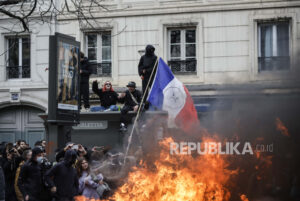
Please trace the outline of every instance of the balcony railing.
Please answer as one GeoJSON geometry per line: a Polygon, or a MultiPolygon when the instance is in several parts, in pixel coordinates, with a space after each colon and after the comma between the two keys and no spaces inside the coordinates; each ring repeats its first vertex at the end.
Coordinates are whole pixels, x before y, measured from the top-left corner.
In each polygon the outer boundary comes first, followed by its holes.
{"type": "Polygon", "coordinates": [[[196,72],[197,60],[193,59],[189,60],[174,60],[168,61],[168,65],[170,66],[173,73],[176,74],[195,74],[196,72]]]}
{"type": "Polygon", "coordinates": [[[90,64],[93,71],[93,75],[92,73],[91,77],[100,77],[111,76],[111,62],[94,63],[91,62],[90,64]]]}
{"type": "Polygon", "coordinates": [[[290,57],[288,56],[279,56],[275,57],[258,57],[258,66],[259,72],[264,71],[274,71],[289,70],[290,68],[290,57]]]}
{"type": "Polygon", "coordinates": [[[6,74],[8,80],[9,79],[15,79],[26,78],[30,78],[30,66],[26,65],[22,65],[24,66],[8,66],[6,67],[7,71],[6,70],[7,76],[6,74]]]}

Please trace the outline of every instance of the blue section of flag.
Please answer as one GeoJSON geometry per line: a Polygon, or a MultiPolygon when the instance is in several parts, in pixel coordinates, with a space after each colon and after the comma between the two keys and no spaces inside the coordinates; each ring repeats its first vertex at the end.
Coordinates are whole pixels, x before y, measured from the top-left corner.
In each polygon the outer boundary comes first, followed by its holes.
{"type": "Polygon", "coordinates": [[[155,78],[150,92],[147,99],[150,103],[150,106],[158,109],[162,109],[163,102],[164,98],[163,91],[166,86],[174,79],[174,76],[171,70],[168,66],[163,60],[164,59],[160,58],[158,64],[155,78]]]}

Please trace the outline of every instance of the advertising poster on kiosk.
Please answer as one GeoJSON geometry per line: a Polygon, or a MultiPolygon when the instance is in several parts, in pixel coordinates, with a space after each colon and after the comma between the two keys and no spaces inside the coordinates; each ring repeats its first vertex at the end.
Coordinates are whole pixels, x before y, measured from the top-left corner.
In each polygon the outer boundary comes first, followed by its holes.
{"type": "Polygon", "coordinates": [[[58,63],[57,78],[58,76],[57,91],[58,109],[67,110],[78,110],[78,83],[79,59],[80,61],[79,54],[79,48],[71,44],[66,43],[59,40],[58,47],[58,63]]]}
{"type": "Polygon", "coordinates": [[[50,36],[49,43],[49,49],[50,47],[49,56],[49,95],[48,101],[49,113],[48,120],[55,122],[77,124],[79,123],[79,102],[80,98],[79,96],[80,92],[79,81],[80,57],[80,43],[73,37],[58,33],[54,33],[56,35],[50,36]]]}

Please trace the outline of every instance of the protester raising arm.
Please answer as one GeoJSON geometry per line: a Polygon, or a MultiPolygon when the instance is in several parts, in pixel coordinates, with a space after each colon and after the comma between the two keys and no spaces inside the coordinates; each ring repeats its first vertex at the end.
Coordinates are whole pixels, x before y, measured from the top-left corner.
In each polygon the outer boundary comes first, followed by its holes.
{"type": "Polygon", "coordinates": [[[92,85],[92,89],[94,93],[98,95],[100,98],[102,90],[100,89],[99,89],[97,80],[95,80],[92,85]]]}
{"type": "Polygon", "coordinates": [[[65,154],[66,151],[70,149],[71,149],[74,144],[75,143],[69,142],[68,142],[64,148],[65,149],[63,149],[56,154],[56,161],[58,162],[62,159],[64,158],[65,154]]]}

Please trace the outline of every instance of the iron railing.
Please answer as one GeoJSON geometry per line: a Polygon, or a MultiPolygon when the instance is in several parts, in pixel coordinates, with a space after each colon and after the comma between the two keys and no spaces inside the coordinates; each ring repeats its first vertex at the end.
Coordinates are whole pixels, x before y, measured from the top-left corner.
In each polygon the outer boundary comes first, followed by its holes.
{"type": "Polygon", "coordinates": [[[28,65],[25,65],[21,66],[8,66],[6,67],[7,71],[6,70],[7,75],[7,79],[13,79],[26,78],[30,78],[30,66],[28,65]]]}
{"type": "Polygon", "coordinates": [[[258,57],[258,68],[259,72],[264,71],[272,71],[289,70],[290,68],[290,57],[288,56],[278,56],[274,57],[258,57]]]}
{"type": "Polygon", "coordinates": [[[189,60],[172,60],[168,61],[168,65],[170,66],[173,73],[176,74],[195,74],[196,72],[197,60],[195,59],[191,59],[189,60]]]}
{"type": "Polygon", "coordinates": [[[90,65],[92,69],[93,73],[94,74],[90,77],[98,77],[111,76],[112,69],[111,68],[111,62],[94,63],[91,62],[90,65]]]}

